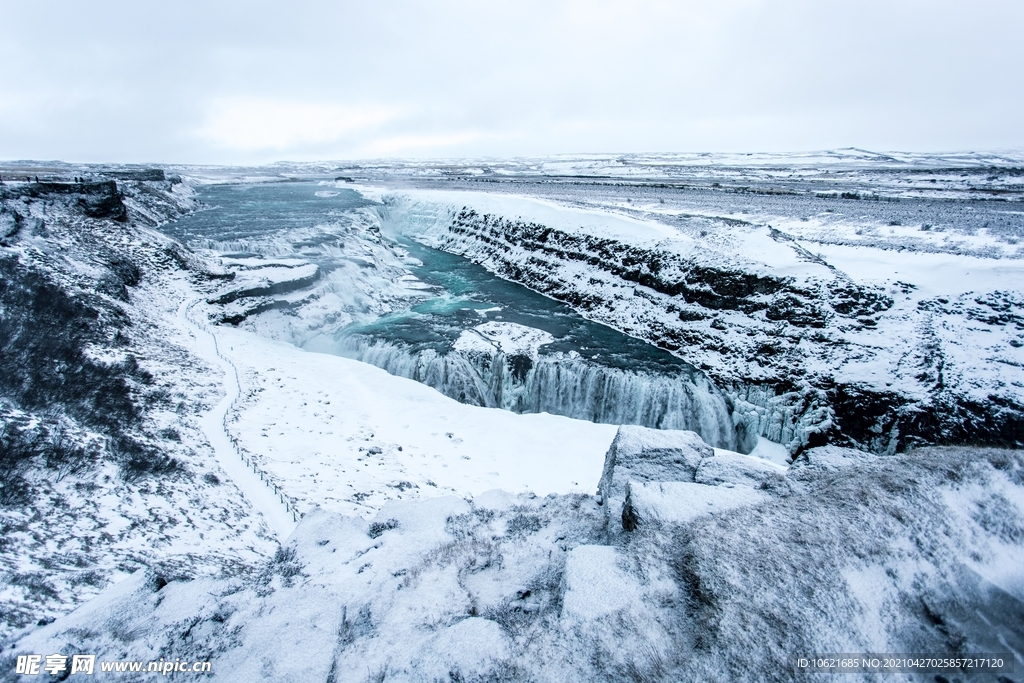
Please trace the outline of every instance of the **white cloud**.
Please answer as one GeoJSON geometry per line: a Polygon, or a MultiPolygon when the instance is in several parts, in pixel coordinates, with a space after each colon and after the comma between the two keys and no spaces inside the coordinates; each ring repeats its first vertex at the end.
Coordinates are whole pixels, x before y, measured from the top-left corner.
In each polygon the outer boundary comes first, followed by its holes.
{"type": "Polygon", "coordinates": [[[81,0],[54,11],[48,2],[6,3],[0,28],[0,157],[104,161],[260,163],[283,159],[337,159],[394,155],[511,156],[594,151],[681,151],[794,150],[852,146],[883,149],[931,150],[1021,147],[1024,141],[1019,112],[1024,106],[1024,3],[1019,0],[723,0],[714,4],[695,0],[461,0],[362,2],[301,0],[291,3],[242,3],[232,0],[141,3],[130,0],[81,0]],[[110,17],[117,17],[118,32],[108,32],[110,17]]]}
{"type": "Polygon", "coordinates": [[[371,131],[400,117],[402,113],[398,107],[372,104],[356,105],[277,100],[266,98],[219,98],[211,104],[206,120],[196,132],[203,140],[218,147],[248,152],[261,151],[285,151],[312,145],[325,145],[338,142],[356,133],[371,131]]]}
{"type": "Polygon", "coordinates": [[[414,156],[425,151],[444,151],[488,139],[492,139],[503,136],[482,133],[478,131],[462,131],[464,132],[415,135],[396,135],[373,140],[357,149],[356,156],[361,157],[414,156]]]}

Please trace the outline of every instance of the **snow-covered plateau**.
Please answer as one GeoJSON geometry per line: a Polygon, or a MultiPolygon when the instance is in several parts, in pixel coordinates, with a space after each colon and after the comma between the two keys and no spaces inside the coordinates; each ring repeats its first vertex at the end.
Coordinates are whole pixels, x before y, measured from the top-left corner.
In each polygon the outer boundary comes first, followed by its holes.
{"type": "MultiPolygon", "coordinates": [[[[810,155],[646,155],[448,162],[277,165],[261,168],[79,166],[26,162],[0,163],[0,680],[159,680],[166,662],[211,662],[205,677],[228,681],[745,681],[826,678],[800,669],[798,658],[835,653],[996,654],[1003,667],[904,672],[901,681],[1024,681],[1024,274],[1024,158],[1012,154],[910,155],[843,150],[810,155]],[[67,668],[21,674],[30,654],[69,656],[67,668]],[[96,654],[96,673],[70,672],[73,654],[96,654]],[[101,671],[103,662],[139,663],[134,674],[101,671]]],[[[845,677],[869,682],[897,677],[861,671],[845,677]]]]}

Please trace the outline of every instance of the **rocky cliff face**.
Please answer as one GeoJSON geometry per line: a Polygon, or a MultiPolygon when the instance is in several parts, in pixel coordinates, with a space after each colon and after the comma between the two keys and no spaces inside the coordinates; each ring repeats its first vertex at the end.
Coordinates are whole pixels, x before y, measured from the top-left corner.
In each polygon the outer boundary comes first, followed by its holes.
{"type": "Polygon", "coordinates": [[[886,278],[854,277],[807,247],[807,242],[773,227],[734,219],[703,220],[717,225],[721,234],[632,236],[601,228],[592,216],[571,214],[559,224],[530,219],[531,208],[523,202],[508,207],[475,193],[462,193],[445,203],[444,193],[434,192],[425,201],[417,195],[394,195],[386,219],[432,246],[471,258],[495,273],[567,303],[586,316],[665,348],[700,368],[725,389],[735,403],[736,418],[749,431],[786,444],[792,453],[827,443],[842,443],[884,453],[926,443],[981,443],[1012,446],[1024,443],[1024,415],[1019,382],[1007,381],[1017,360],[998,377],[1000,360],[971,356],[996,334],[1011,348],[1018,349],[1023,328],[1020,293],[993,289],[931,298],[889,271],[886,278]],[[758,251],[784,253],[759,260],[758,251]]]}

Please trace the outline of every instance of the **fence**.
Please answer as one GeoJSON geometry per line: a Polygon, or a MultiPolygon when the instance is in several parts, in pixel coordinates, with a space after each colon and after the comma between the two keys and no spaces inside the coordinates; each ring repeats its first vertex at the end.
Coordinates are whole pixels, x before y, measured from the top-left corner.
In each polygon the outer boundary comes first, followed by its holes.
{"type": "Polygon", "coordinates": [[[294,501],[284,495],[283,490],[261,469],[251,457],[247,457],[236,437],[232,435],[228,429],[227,415],[235,408],[241,396],[241,388],[238,370],[232,360],[222,354],[216,334],[204,323],[198,321],[191,316],[192,308],[201,301],[197,299],[188,305],[186,312],[186,316],[192,323],[208,332],[213,339],[216,355],[231,367],[236,387],[235,397],[225,410],[221,420],[223,431],[228,438],[236,454],[260,479],[268,488],[272,489],[279,500],[296,523],[304,514],[297,510],[294,501]]]}

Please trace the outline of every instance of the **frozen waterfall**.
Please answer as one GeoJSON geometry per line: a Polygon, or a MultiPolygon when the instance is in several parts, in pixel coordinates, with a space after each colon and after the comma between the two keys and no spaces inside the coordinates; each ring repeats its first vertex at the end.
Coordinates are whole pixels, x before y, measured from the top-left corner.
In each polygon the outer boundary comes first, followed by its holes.
{"type": "Polygon", "coordinates": [[[746,442],[744,425],[734,425],[732,402],[701,373],[682,370],[674,375],[656,375],[603,366],[573,354],[528,355],[524,353],[506,353],[496,348],[453,349],[443,352],[430,348],[419,349],[360,335],[351,335],[340,340],[336,353],[378,366],[392,374],[419,381],[460,402],[527,413],[545,412],[602,423],[641,425],[654,428],[692,430],[713,446],[747,453],[754,445],[746,442]]]}

